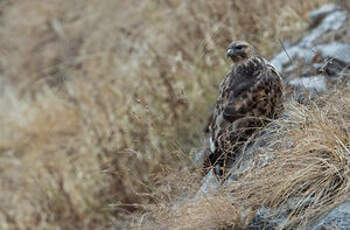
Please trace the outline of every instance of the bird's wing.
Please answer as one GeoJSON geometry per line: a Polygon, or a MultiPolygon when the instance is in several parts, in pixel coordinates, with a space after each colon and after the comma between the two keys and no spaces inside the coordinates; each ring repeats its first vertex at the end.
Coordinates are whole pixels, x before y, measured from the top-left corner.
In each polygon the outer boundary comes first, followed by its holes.
{"type": "Polygon", "coordinates": [[[250,116],[254,116],[259,117],[264,116],[272,118],[276,105],[280,103],[280,99],[282,95],[282,83],[278,74],[274,71],[267,68],[258,71],[257,81],[256,81],[251,85],[239,94],[231,94],[227,101],[223,106],[223,118],[229,122],[233,122],[238,119],[243,117],[250,116]]]}

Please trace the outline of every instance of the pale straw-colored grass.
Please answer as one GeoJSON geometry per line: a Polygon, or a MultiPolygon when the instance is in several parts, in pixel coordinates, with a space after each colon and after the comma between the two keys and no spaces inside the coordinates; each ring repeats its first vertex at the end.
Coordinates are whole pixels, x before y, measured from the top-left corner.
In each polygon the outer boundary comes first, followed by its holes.
{"type": "MultiPolygon", "coordinates": [[[[0,4],[0,75],[2,84],[6,84],[6,90],[0,97],[0,182],[1,186],[0,207],[0,229],[88,229],[125,228],[141,221],[134,214],[149,214],[159,228],[168,219],[171,227],[176,223],[168,217],[159,217],[154,206],[169,207],[184,194],[192,194],[198,189],[199,173],[191,168],[189,152],[195,147],[199,147],[208,110],[215,100],[218,84],[230,66],[224,55],[225,46],[232,40],[241,39],[249,40],[265,55],[269,58],[280,49],[278,39],[296,41],[308,27],[307,12],[326,1],[294,1],[274,0],[269,2],[254,0],[244,4],[240,1],[130,1],[98,0],[46,1],[25,1],[3,0],[0,4]]],[[[204,201],[192,212],[201,216],[194,226],[202,227],[202,220],[214,228],[216,224],[231,223],[234,219],[210,222],[204,219],[207,214],[210,220],[217,218],[209,211],[202,211],[208,206],[204,201]]],[[[184,221],[190,227],[192,217],[185,215],[186,210],[193,210],[190,201],[183,209],[175,210],[177,221],[184,221]]],[[[238,208],[227,208],[236,213],[238,208]]],[[[218,204],[224,203],[220,195],[218,204]]]]}

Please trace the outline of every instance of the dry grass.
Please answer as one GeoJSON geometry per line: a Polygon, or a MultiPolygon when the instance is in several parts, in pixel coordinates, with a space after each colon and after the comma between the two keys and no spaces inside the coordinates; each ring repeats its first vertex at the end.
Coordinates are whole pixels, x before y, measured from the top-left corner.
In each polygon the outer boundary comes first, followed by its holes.
{"type": "Polygon", "coordinates": [[[319,101],[304,105],[291,101],[286,103],[286,116],[274,122],[267,128],[266,132],[279,137],[258,150],[252,164],[238,177],[238,181],[232,182],[223,188],[206,196],[201,196],[188,194],[187,199],[174,202],[160,202],[161,206],[153,209],[150,220],[163,224],[164,229],[192,229],[201,229],[204,225],[206,229],[218,229],[244,228],[252,219],[256,210],[262,207],[271,209],[268,217],[287,217],[278,228],[283,229],[301,229],[317,220],[324,213],[341,203],[349,199],[350,189],[350,118],[349,114],[350,94],[350,88],[336,90],[320,98],[319,101]]]}
{"type": "MultiPolygon", "coordinates": [[[[281,207],[290,208],[289,219],[283,224],[292,228],[302,226],[315,220],[321,214],[349,198],[349,181],[350,169],[349,160],[350,146],[349,103],[350,89],[344,89],[333,92],[321,98],[319,102],[308,106],[297,104],[293,102],[289,104],[287,110],[289,117],[276,121],[280,128],[276,131],[280,137],[280,147],[272,152],[274,159],[263,167],[252,166],[240,180],[230,188],[235,197],[239,197],[238,202],[247,204],[251,207],[258,205],[272,208],[281,207]]],[[[264,153],[254,161],[259,163],[260,157],[264,157],[264,153]]]]}
{"type": "MultiPolygon", "coordinates": [[[[0,59],[1,79],[6,86],[6,92],[0,97],[0,127],[0,181],[2,190],[0,210],[0,229],[96,229],[143,228],[145,223],[156,228],[189,226],[215,228],[229,223],[238,224],[235,218],[241,210],[236,206],[232,207],[224,200],[231,197],[218,195],[215,201],[188,201],[183,208],[167,212],[181,196],[192,196],[198,187],[199,173],[191,168],[189,151],[201,145],[200,140],[208,109],[215,100],[218,83],[226,73],[229,65],[223,54],[227,43],[236,39],[247,39],[270,58],[279,48],[278,39],[294,41],[299,38],[308,25],[307,12],[327,1],[293,1],[273,0],[269,4],[256,0],[242,5],[240,1],[158,1],[154,0],[138,1],[89,0],[83,1],[25,1],[3,0],[0,4],[0,38],[0,59]],[[227,207],[227,215],[213,214],[211,204],[217,207],[227,207]],[[134,219],[136,213],[141,213],[142,218],[134,219]]],[[[314,172],[331,173],[334,168],[325,170],[315,162],[314,172]]],[[[301,146],[296,155],[304,153],[301,146]]],[[[272,199],[268,204],[275,204],[272,199]]]]}

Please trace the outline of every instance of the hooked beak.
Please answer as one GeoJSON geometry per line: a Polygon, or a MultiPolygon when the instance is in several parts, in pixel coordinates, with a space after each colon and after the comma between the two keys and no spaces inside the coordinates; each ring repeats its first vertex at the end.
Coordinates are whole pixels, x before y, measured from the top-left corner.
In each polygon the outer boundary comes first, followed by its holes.
{"type": "Polygon", "coordinates": [[[232,48],[228,48],[230,49],[227,49],[226,55],[227,57],[231,57],[231,59],[234,55],[234,50],[232,48]]]}

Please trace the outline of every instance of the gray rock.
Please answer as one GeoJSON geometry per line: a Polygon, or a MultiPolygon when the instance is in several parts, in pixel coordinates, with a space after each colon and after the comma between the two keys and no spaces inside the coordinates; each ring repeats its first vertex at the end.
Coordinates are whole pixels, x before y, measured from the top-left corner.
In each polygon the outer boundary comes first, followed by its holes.
{"type": "Polygon", "coordinates": [[[335,83],[347,84],[349,82],[350,76],[350,64],[345,63],[337,59],[333,58],[327,58],[319,69],[317,70],[321,73],[325,75],[330,82],[335,83]]]}
{"type": "Polygon", "coordinates": [[[290,65],[284,69],[285,74],[286,73],[290,73],[294,71],[298,68],[298,65],[295,63],[294,63],[290,65]]]}
{"type": "Polygon", "coordinates": [[[215,191],[220,185],[220,184],[213,170],[210,170],[208,174],[202,179],[202,184],[199,190],[196,195],[196,198],[198,198],[202,196],[203,195],[210,195],[208,194],[212,191],[215,191]]]}
{"type": "Polygon", "coordinates": [[[252,221],[248,224],[248,229],[295,229],[291,227],[297,227],[295,226],[289,225],[288,220],[292,211],[298,209],[305,209],[313,202],[313,198],[306,199],[303,197],[291,197],[286,202],[275,208],[264,207],[264,206],[258,209],[252,221]]]}
{"type": "Polygon", "coordinates": [[[232,166],[230,170],[228,178],[225,180],[224,184],[228,184],[232,182],[237,181],[240,176],[244,174],[246,170],[250,167],[262,167],[272,161],[274,157],[272,153],[271,155],[266,149],[274,149],[278,148],[279,143],[273,140],[280,139],[280,134],[274,130],[278,130],[278,126],[274,124],[270,123],[268,129],[263,129],[257,133],[251,138],[246,142],[242,149],[237,155],[237,157],[232,166]],[[255,157],[258,156],[258,158],[255,157]],[[258,159],[258,161],[255,160],[258,159]]]}
{"type": "Polygon", "coordinates": [[[271,60],[272,65],[274,65],[277,71],[282,72],[283,72],[283,68],[289,63],[297,58],[304,59],[306,63],[311,63],[312,59],[315,54],[311,49],[306,49],[302,47],[297,46],[293,46],[293,47],[286,49],[286,51],[282,51],[271,60]]]}
{"type": "Polygon", "coordinates": [[[338,43],[339,42],[335,42],[328,44],[324,44],[316,46],[315,49],[321,56],[323,61],[320,63],[315,63],[314,65],[315,69],[319,72],[323,74],[333,83],[339,83],[344,84],[349,81],[350,75],[350,44],[338,43]]]}
{"type": "Polygon", "coordinates": [[[309,228],[309,230],[313,230],[334,229],[350,229],[350,201],[349,201],[342,204],[335,208],[330,212],[316,224],[309,228]]]}
{"type": "Polygon", "coordinates": [[[279,226],[283,223],[286,222],[288,214],[286,209],[282,208],[273,209],[265,207],[261,207],[263,208],[258,209],[256,213],[254,218],[252,220],[248,225],[247,229],[250,230],[256,230],[265,229],[270,230],[279,229],[278,226],[279,226]]]}
{"type": "Polygon", "coordinates": [[[278,72],[283,72],[284,68],[294,64],[290,62],[296,59],[303,59],[306,64],[311,64],[316,52],[320,51],[323,57],[333,57],[338,58],[343,61],[346,59],[349,63],[350,53],[350,45],[346,44],[338,43],[325,44],[314,46],[313,47],[313,43],[323,35],[328,32],[340,29],[344,24],[347,17],[347,13],[342,11],[335,11],[336,5],[332,6],[334,4],[327,4],[324,9],[322,6],[318,11],[311,13],[312,17],[320,17],[316,15],[326,14],[331,13],[323,19],[321,23],[308,34],[297,44],[286,49],[286,51],[283,50],[272,59],[271,62],[276,68],[278,72]]]}
{"type": "Polygon", "coordinates": [[[325,63],[314,63],[312,64],[313,68],[318,70],[322,68],[324,64],[325,63]]]}
{"type": "Polygon", "coordinates": [[[207,159],[210,153],[210,150],[208,148],[204,147],[205,148],[202,148],[197,151],[196,152],[193,158],[193,160],[192,160],[194,165],[202,165],[204,163],[205,159],[207,159]]]}
{"type": "Polygon", "coordinates": [[[347,16],[346,12],[337,11],[327,16],[321,23],[321,24],[311,31],[308,35],[304,37],[298,45],[298,46],[307,47],[311,47],[314,41],[321,37],[321,35],[325,34],[327,32],[336,30],[340,29],[343,25],[347,17],[347,16]]]}
{"type": "Polygon", "coordinates": [[[327,86],[326,82],[325,77],[321,75],[316,75],[318,76],[306,77],[298,78],[291,80],[288,84],[294,87],[298,88],[302,88],[310,90],[313,90],[317,92],[323,92],[327,91],[327,86]]]}
{"type": "Polygon", "coordinates": [[[334,58],[339,60],[345,63],[350,63],[350,44],[346,44],[337,42],[332,42],[334,43],[318,45],[315,48],[315,50],[320,52],[321,53],[323,58],[334,58]]]}
{"type": "Polygon", "coordinates": [[[277,71],[282,72],[289,72],[294,69],[297,69],[297,67],[292,61],[298,58],[303,60],[307,64],[312,64],[312,60],[316,53],[320,53],[323,59],[332,58],[337,59],[345,63],[350,63],[350,44],[346,44],[337,42],[334,42],[329,44],[323,44],[315,46],[311,49],[312,48],[306,48],[299,46],[295,46],[290,48],[283,51],[276,56],[271,62],[275,67],[277,71]]]}
{"type": "Polygon", "coordinates": [[[336,6],[338,5],[332,3],[328,3],[317,9],[312,11],[309,15],[310,20],[313,21],[317,21],[321,19],[327,15],[337,10],[339,10],[339,6],[336,6]]]}

